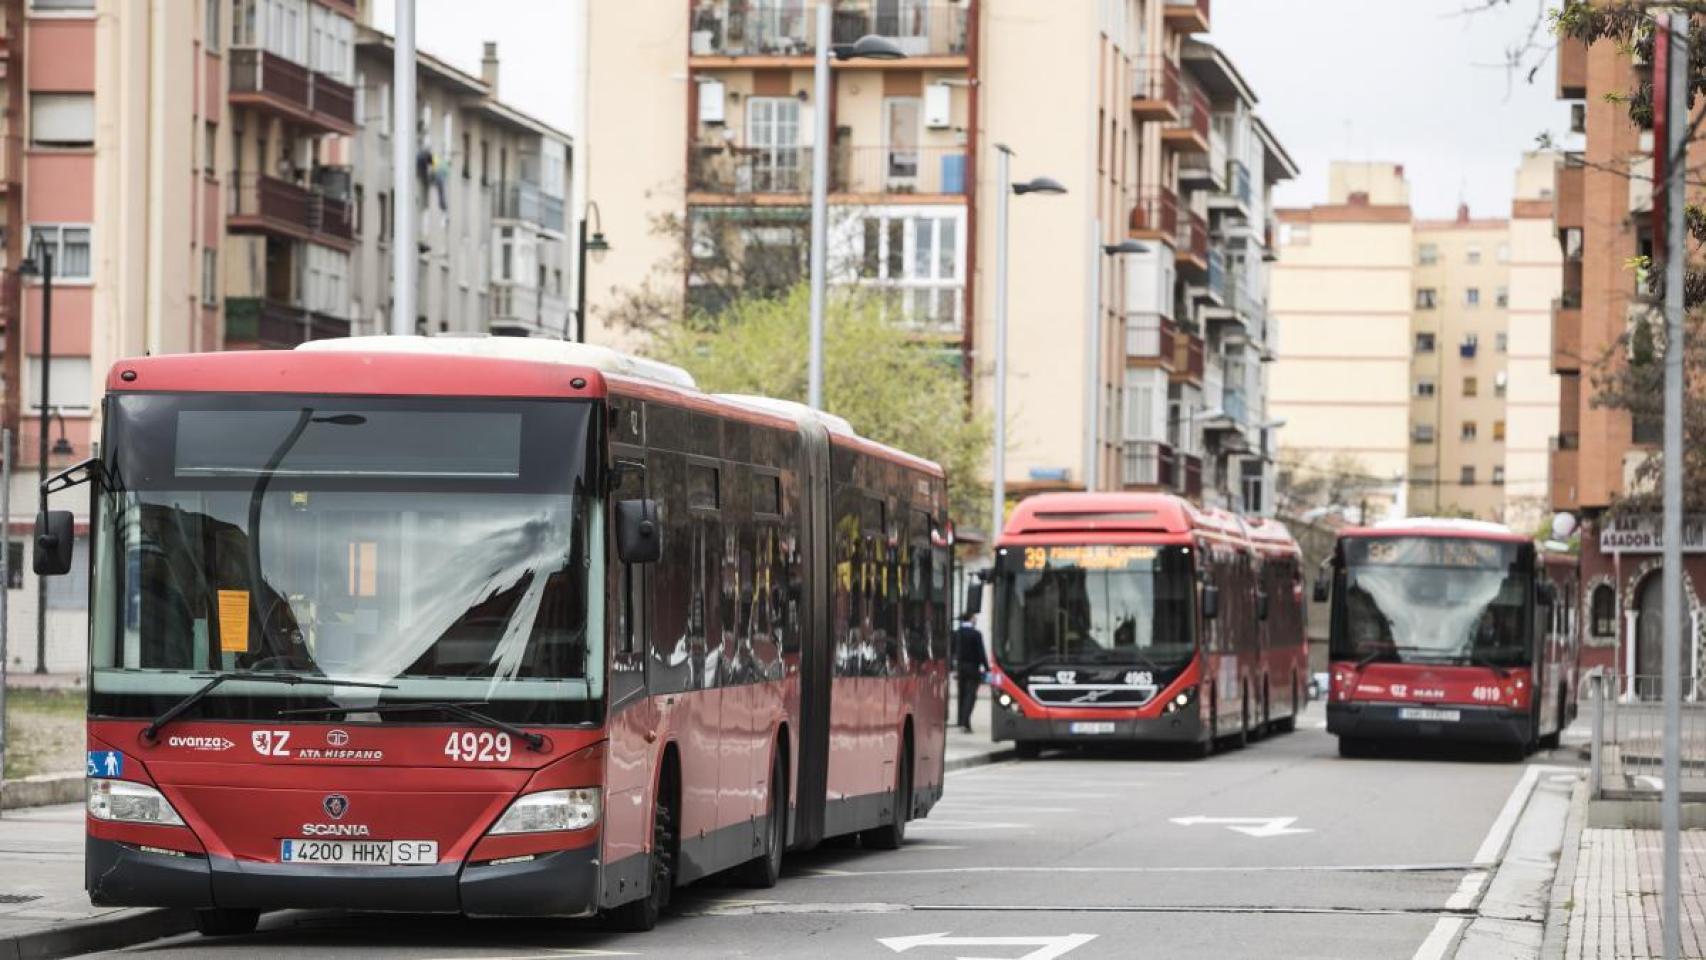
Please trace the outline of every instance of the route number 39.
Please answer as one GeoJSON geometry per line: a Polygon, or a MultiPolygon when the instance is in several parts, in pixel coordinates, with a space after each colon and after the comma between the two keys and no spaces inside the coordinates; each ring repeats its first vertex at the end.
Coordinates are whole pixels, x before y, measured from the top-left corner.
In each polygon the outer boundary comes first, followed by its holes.
{"type": "Polygon", "coordinates": [[[450,760],[458,762],[507,762],[511,757],[512,751],[511,738],[507,733],[473,732],[452,732],[446,741],[443,752],[450,760]]]}

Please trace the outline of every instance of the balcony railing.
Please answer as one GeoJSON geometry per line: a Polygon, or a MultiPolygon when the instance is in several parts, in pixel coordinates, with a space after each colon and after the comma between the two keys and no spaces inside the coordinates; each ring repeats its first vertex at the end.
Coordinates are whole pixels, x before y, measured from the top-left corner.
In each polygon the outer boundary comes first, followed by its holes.
{"type": "Polygon", "coordinates": [[[1227,388],[1222,391],[1221,411],[1229,418],[1240,423],[1247,421],[1246,402],[1243,392],[1237,389],[1227,388]]]}
{"type": "Polygon", "coordinates": [[[908,281],[864,281],[862,288],[879,296],[884,319],[897,325],[908,332],[931,338],[945,337],[958,338],[963,334],[963,289],[955,284],[908,281]]]}
{"type": "Polygon", "coordinates": [[[1173,146],[1194,152],[1207,153],[1211,115],[1208,100],[1199,87],[1191,83],[1181,85],[1178,119],[1163,127],[1163,134],[1173,146]]]}
{"type": "Polygon", "coordinates": [[[723,194],[801,194],[810,191],[812,169],[811,148],[799,146],[757,148],[722,144],[710,144],[694,147],[689,173],[689,190],[723,194]]]}
{"type": "Polygon", "coordinates": [[[1227,271],[1225,267],[1223,252],[1218,248],[1214,248],[1208,251],[1207,274],[1207,285],[1209,290],[1224,303],[1226,295],[1227,283],[1227,271]]]}
{"type": "Polygon", "coordinates": [[[1176,241],[1179,221],[1176,195],[1170,188],[1163,186],[1148,186],[1140,191],[1138,202],[1131,211],[1129,224],[1130,232],[1135,235],[1176,241]]]}
{"type": "Polygon", "coordinates": [[[350,335],[350,321],[287,304],[260,298],[226,298],[225,337],[228,344],[265,349],[288,349],[310,340],[346,337],[350,335]]]}
{"type": "Polygon", "coordinates": [[[1210,0],[1167,0],[1163,9],[1163,16],[1178,28],[1200,31],[1209,29],[1210,7],[1210,0]]]}
{"type": "MultiPolygon", "coordinates": [[[[838,145],[833,156],[832,190],[857,194],[963,194],[967,191],[965,149],[958,146],[933,146],[904,148],[838,145]]],[[[805,183],[809,186],[809,172],[805,183]]]]}
{"type": "Polygon", "coordinates": [[[569,312],[566,301],[561,297],[532,286],[500,282],[492,284],[488,304],[488,324],[493,331],[513,334],[562,336],[567,328],[569,312]]]}
{"type": "Polygon", "coordinates": [[[229,50],[230,92],[234,95],[255,95],[276,103],[298,119],[318,120],[329,130],[348,132],[355,127],[354,92],[351,87],[323,74],[313,73],[306,68],[268,51],[249,47],[236,47],[229,50]]]}
{"type": "Polygon", "coordinates": [[[307,239],[326,239],[347,243],[354,239],[353,220],[348,202],[313,190],[306,189],[288,181],[263,175],[243,175],[231,184],[228,213],[232,219],[251,222],[255,227],[276,229],[307,239]]]}
{"type": "Polygon", "coordinates": [[[1252,182],[1249,170],[1242,161],[1230,158],[1227,162],[1227,172],[1228,194],[1241,205],[1247,208],[1254,202],[1254,196],[1252,182]]]}
{"type": "Polygon", "coordinates": [[[833,43],[850,44],[867,35],[876,35],[894,42],[908,57],[945,56],[964,56],[968,50],[967,4],[880,3],[867,0],[861,3],[838,3],[832,18],[833,43]]]}
{"type": "Polygon", "coordinates": [[[501,219],[521,220],[558,233],[563,233],[565,229],[565,211],[563,198],[547,195],[535,184],[521,182],[500,185],[494,217],[501,219]]]}
{"type": "Polygon", "coordinates": [[[1180,88],[1180,76],[1177,64],[1163,57],[1155,57],[1138,63],[1133,69],[1133,110],[1146,116],[1174,116],[1179,106],[1180,88]]]}
{"type": "Polygon", "coordinates": [[[1173,323],[1162,315],[1151,313],[1131,313],[1126,316],[1126,355],[1128,359],[1161,360],[1170,366],[1175,354],[1174,340],[1176,333],[1173,323]]]}
{"type": "Polygon", "coordinates": [[[1565,153],[1563,162],[1557,169],[1556,199],[1555,204],[1556,227],[1561,230],[1582,227],[1584,223],[1584,195],[1586,171],[1582,154],[1578,152],[1565,153]]]}
{"type": "Polygon", "coordinates": [[[1181,336],[1175,338],[1175,351],[1174,368],[1176,375],[1200,383],[1203,379],[1206,368],[1204,342],[1199,336],[1181,336]]]}
{"type": "Polygon", "coordinates": [[[1581,99],[1586,96],[1588,51],[1586,43],[1579,39],[1565,37],[1558,40],[1555,56],[1557,60],[1556,99],[1581,99]]]}
{"type": "Polygon", "coordinates": [[[1206,264],[1209,252],[1208,230],[1204,218],[1193,210],[1186,209],[1180,219],[1177,252],[1179,257],[1191,257],[1206,264]]]}
{"type": "Polygon", "coordinates": [[[1203,490],[1203,465],[1200,457],[1188,454],[1178,456],[1175,491],[1192,500],[1200,501],[1203,490]]]}
{"type": "Polygon", "coordinates": [[[1551,509],[1566,509],[1578,507],[1577,484],[1580,452],[1575,445],[1565,446],[1560,442],[1565,438],[1561,436],[1556,438],[1552,449],[1549,454],[1549,496],[1551,509]]]}
{"type": "Polygon", "coordinates": [[[1121,480],[1123,485],[1129,487],[1155,487],[1172,488],[1174,484],[1175,458],[1172,450],[1166,443],[1150,440],[1125,440],[1123,446],[1121,465],[1121,480]]]}
{"type": "Polygon", "coordinates": [[[1581,351],[1582,319],[1579,295],[1555,298],[1552,307],[1552,369],[1554,373],[1580,372],[1581,364],[1581,351]]]}
{"type": "MultiPolygon", "coordinates": [[[[815,53],[817,4],[788,0],[702,0],[694,6],[690,28],[690,52],[696,56],[764,57],[806,57],[815,53]]],[[[967,51],[967,7],[962,4],[875,4],[868,2],[837,3],[832,16],[832,41],[837,44],[850,43],[872,33],[893,41],[908,57],[937,56],[963,56],[967,51]]]]}

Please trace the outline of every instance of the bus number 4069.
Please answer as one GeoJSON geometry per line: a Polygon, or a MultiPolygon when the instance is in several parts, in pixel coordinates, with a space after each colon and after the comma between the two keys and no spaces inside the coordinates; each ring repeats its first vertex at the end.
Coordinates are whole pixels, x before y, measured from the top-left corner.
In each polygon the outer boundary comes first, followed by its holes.
{"type": "Polygon", "coordinates": [[[445,743],[444,754],[455,762],[507,762],[511,757],[512,748],[510,736],[506,733],[474,732],[452,732],[445,743]]]}

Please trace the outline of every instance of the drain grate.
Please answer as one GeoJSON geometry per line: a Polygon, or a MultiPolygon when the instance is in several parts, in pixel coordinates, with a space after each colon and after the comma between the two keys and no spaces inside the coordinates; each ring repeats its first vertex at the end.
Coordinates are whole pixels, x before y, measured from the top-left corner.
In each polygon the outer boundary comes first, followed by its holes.
{"type": "Polygon", "coordinates": [[[40,895],[6,894],[0,892],[0,904],[22,904],[40,899],[40,895]]]}

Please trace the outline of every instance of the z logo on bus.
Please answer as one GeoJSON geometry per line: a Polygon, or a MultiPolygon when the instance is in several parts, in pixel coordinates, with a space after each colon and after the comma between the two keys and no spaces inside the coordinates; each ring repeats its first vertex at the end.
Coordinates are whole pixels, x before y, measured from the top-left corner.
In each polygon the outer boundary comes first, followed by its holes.
{"type": "Polygon", "coordinates": [[[290,736],[290,731],[280,730],[256,730],[251,732],[251,743],[256,752],[264,756],[288,757],[292,754],[286,746],[290,736]]]}

